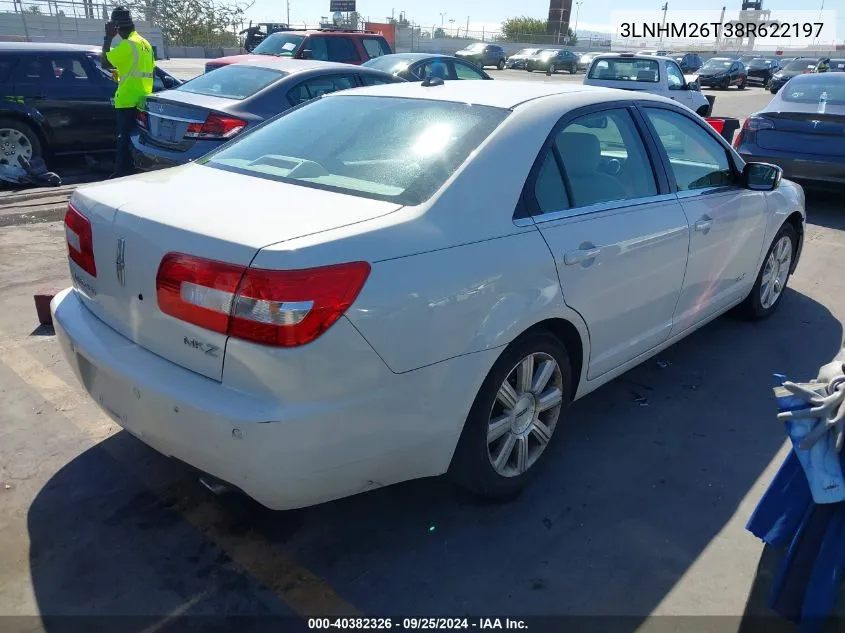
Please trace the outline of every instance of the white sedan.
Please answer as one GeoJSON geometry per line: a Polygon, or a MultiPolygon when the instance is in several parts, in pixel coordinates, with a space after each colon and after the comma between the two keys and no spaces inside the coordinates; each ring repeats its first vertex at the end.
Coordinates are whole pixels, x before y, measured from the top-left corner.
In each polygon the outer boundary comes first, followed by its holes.
{"type": "Polygon", "coordinates": [[[540,466],[550,442],[565,434],[568,405],[735,306],[752,318],[766,317],[778,307],[801,250],[805,219],[803,191],[771,165],[745,162],[703,119],[667,99],[632,92],[552,83],[439,82],[377,86],[332,94],[281,116],[192,165],[78,188],[65,218],[72,286],[55,297],[52,307],[58,340],[81,383],[117,424],[159,451],[182,460],[274,509],[302,507],[406,480],[449,473],[470,489],[497,499],[518,493],[540,466]]]}

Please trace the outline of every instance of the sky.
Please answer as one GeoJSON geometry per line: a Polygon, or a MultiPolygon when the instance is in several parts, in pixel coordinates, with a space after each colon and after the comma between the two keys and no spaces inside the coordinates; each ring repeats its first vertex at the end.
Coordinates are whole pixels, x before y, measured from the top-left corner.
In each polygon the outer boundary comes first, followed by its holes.
{"type": "MultiPolygon", "coordinates": [[[[522,15],[541,18],[548,17],[549,0],[357,0],[357,11],[373,21],[382,21],[392,14],[398,17],[403,10],[408,20],[425,27],[439,26],[442,19],[445,26],[450,27],[449,19],[456,20],[451,26],[465,28],[469,17],[470,31],[497,30],[504,19],[522,15]]],[[[578,31],[610,31],[610,12],[622,10],[658,10],[662,5],[664,0],[583,0],[578,13],[578,31]]],[[[799,4],[793,0],[763,0],[763,9],[818,9],[824,1],[824,9],[838,9],[836,35],[837,40],[845,39],[845,0],[803,0],[799,4]]],[[[294,26],[306,23],[311,26],[319,22],[321,16],[329,16],[329,0],[290,0],[290,19],[294,26]]],[[[255,4],[248,12],[248,18],[257,21],[284,22],[287,16],[286,0],[255,0],[255,4]]],[[[673,10],[693,10],[710,7],[718,9],[723,5],[719,0],[669,0],[667,19],[671,21],[673,10]]],[[[742,0],[732,0],[727,6],[729,10],[740,10],[742,0]]],[[[573,0],[571,26],[575,25],[576,8],[573,0]]]]}

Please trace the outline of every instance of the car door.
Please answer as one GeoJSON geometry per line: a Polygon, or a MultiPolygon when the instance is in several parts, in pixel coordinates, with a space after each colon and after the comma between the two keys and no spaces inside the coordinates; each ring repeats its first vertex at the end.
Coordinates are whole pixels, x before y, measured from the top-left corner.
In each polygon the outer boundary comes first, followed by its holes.
{"type": "Polygon", "coordinates": [[[679,333],[731,305],[744,296],[754,282],[767,222],[766,194],[741,187],[741,178],[723,141],[703,120],[689,114],[657,105],[642,105],[641,109],[659,146],[662,159],[691,229],[687,271],[674,319],[673,334],[679,333]]]}
{"type": "Polygon", "coordinates": [[[28,57],[20,69],[16,86],[17,92],[36,107],[44,117],[50,136],[51,151],[59,153],[101,149],[114,145],[114,115],[109,99],[92,78],[90,70],[80,57],[70,53],[57,53],[28,57]],[[106,136],[104,128],[106,118],[110,121],[110,134],[106,136]]]}
{"type": "Polygon", "coordinates": [[[689,240],[689,227],[676,197],[670,193],[663,172],[656,172],[631,109],[617,104],[575,110],[560,122],[537,160],[526,188],[524,200],[554,256],[565,302],[583,317],[589,330],[591,348],[587,375],[591,380],[649,351],[667,339],[672,325],[672,318],[683,281],[689,240]],[[620,179],[618,169],[602,169],[610,156],[624,163],[629,178],[620,179]]]}

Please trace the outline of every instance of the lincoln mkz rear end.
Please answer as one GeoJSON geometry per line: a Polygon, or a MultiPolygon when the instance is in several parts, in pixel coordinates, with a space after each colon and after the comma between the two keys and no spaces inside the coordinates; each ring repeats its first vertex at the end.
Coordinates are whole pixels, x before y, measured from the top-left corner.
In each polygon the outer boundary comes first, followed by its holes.
{"type": "Polygon", "coordinates": [[[82,385],[116,423],[163,454],[177,458],[237,488],[274,510],[301,507],[413,478],[445,473],[473,399],[498,353],[493,338],[504,322],[489,322],[489,332],[445,341],[431,338],[445,316],[454,335],[479,326],[474,311],[480,302],[521,295],[525,288],[503,288],[495,277],[466,288],[450,271],[488,266],[493,255],[503,267],[521,250],[501,251],[494,234],[464,254],[460,248],[443,251],[446,239],[460,239],[460,226],[449,237],[426,215],[436,208],[459,225],[453,213],[476,195],[476,186],[503,155],[470,158],[509,114],[505,109],[424,99],[328,95],[275,120],[193,164],[83,187],[74,193],[65,220],[72,287],[57,295],[51,305],[60,346],[82,385]],[[402,290],[423,271],[429,300],[402,290]],[[395,130],[418,130],[413,139],[395,130]]]}

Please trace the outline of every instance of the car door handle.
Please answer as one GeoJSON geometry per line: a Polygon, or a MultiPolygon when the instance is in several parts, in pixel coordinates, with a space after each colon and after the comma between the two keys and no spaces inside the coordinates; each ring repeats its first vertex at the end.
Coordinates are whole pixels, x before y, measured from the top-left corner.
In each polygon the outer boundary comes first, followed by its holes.
{"type": "Polygon", "coordinates": [[[596,258],[601,253],[601,249],[593,246],[588,246],[569,252],[564,255],[564,261],[565,265],[569,266],[587,262],[596,258]]]}
{"type": "Polygon", "coordinates": [[[705,216],[694,223],[694,227],[695,231],[705,233],[709,231],[712,225],[712,218],[705,216]]]}

